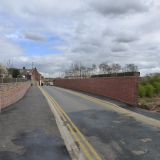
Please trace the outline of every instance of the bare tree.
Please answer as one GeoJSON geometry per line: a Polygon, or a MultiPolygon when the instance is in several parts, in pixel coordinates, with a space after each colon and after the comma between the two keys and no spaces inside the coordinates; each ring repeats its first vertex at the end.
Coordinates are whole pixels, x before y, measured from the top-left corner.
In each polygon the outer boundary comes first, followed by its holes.
{"type": "Polygon", "coordinates": [[[80,77],[85,77],[85,73],[86,67],[84,65],[80,65],[80,77]]]}
{"type": "Polygon", "coordinates": [[[0,65],[0,76],[4,76],[2,75],[7,74],[7,70],[4,66],[0,65]]]}
{"type": "Polygon", "coordinates": [[[106,64],[105,63],[101,63],[99,66],[100,71],[103,73],[107,72],[106,71],[106,64]]]}
{"type": "Polygon", "coordinates": [[[100,69],[102,73],[106,74],[107,73],[112,73],[112,66],[111,66],[106,63],[101,63],[99,66],[100,69]]]}
{"type": "Polygon", "coordinates": [[[130,72],[137,72],[138,71],[138,67],[134,64],[126,64],[125,69],[125,71],[130,72]]]}
{"type": "Polygon", "coordinates": [[[121,66],[118,64],[113,64],[111,65],[112,71],[113,73],[117,73],[121,70],[121,66]]]}
{"type": "Polygon", "coordinates": [[[106,64],[105,67],[105,73],[112,73],[112,67],[110,65],[106,64]]]}
{"type": "Polygon", "coordinates": [[[76,64],[72,64],[69,69],[65,72],[66,77],[67,75],[71,77],[84,77],[85,75],[85,73],[86,67],[80,63],[74,63],[76,64]]]}
{"type": "Polygon", "coordinates": [[[70,71],[71,72],[73,77],[79,77],[80,75],[80,66],[77,62],[76,64],[72,64],[70,71]]]}
{"type": "Polygon", "coordinates": [[[96,64],[92,64],[91,67],[86,67],[88,66],[83,65],[79,62],[76,63],[71,65],[69,69],[65,72],[65,76],[70,77],[89,77],[94,74],[95,74],[96,69],[98,68],[100,69],[100,73],[107,74],[113,73],[117,73],[121,71],[128,72],[136,72],[138,71],[138,67],[137,66],[133,64],[129,64],[125,65],[126,66],[122,68],[120,64],[116,63],[110,64],[110,65],[104,62],[104,63],[99,64],[99,66],[96,66],[96,64]]]}
{"type": "Polygon", "coordinates": [[[91,66],[92,70],[92,75],[95,74],[96,68],[97,68],[96,64],[92,64],[92,68],[91,66]]]}

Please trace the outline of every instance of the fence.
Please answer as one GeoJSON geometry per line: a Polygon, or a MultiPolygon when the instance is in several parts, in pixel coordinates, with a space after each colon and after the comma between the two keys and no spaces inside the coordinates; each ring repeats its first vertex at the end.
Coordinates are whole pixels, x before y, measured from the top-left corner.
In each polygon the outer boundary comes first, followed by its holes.
{"type": "Polygon", "coordinates": [[[0,78],[0,84],[7,83],[21,82],[25,82],[29,80],[22,78],[0,78]]]}

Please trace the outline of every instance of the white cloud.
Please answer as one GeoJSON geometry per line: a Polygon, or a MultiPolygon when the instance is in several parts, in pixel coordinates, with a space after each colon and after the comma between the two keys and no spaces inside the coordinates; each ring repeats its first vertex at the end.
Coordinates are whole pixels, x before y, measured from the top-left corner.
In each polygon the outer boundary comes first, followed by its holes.
{"type": "Polygon", "coordinates": [[[18,45],[7,40],[8,39],[2,39],[1,37],[0,42],[0,58],[1,56],[0,61],[2,63],[8,59],[8,60],[13,58],[16,57],[22,56],[24,53],[22,48],[18,45]]]}
{"type": "Polygon", "coordinates": [[[84,1],[78,0],[64,0],[60,1],[56,0],[14,0],[14,3],[9,0],[1,0],[0,10],[1,14],[0,19],[0,57],[1,55],[0,61],[1,63],[11,58],[18,67],[26,66],[31,67],[31,62],[34,61],[35,65],[46,75],[58,75],[60,71],[64,71],[72,63],[79,61],[85,64],[100,63],[105,61],[110,62],[116,62],[121,64],[132,63],[137,64],[143,73],[149,72],[158,71],[160,67],[158,62],[160,57],[159,53],[160,49],[159,45],[160,41],[160,24],[159,20],[160,12],[160,5],[157,0],[136,0],[132,1],[128,0],[120,0],[115,2],[111,0],[88,0],[84,1]],[[25,42],[24,39],[43,42],[47,40],[47,35],[51,36],[55,36],[62,40],[62,44],[53,45],[53,48],[60,50],[62,54],[43,54],[43,56],[29,56],[30,54],[24,52],[24,47],[20,42],[25,42]]]}

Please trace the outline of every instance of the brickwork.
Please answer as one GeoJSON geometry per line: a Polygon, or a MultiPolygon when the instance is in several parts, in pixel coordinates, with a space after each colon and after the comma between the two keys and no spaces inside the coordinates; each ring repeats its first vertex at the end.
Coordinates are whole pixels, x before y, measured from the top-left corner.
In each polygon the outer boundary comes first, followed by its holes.
{"type": "Polygon", "coordinates": [[[30,87],[30,83],[28,82],[19,82],[15,83],[11,83],[5,84],[0,85],[0,110],[16,102],[22,98],[25,94],[29,88],[30,87]]]}
{"type": "Polygon", "coordinates": [[[135,105],[137,104],[138,90],[138,85],[139,77],[137,76],[130,76],[126,77],[101,77],[97,78],[79,79],[58,79],[54,81],[54,85],[57,86],[64,88],[71,89],[75,90],[82,91],[98,95],[112,98],[126,103],[131,105],[135,105]]]}
{"type": "Polygon", "coordinates": [[[44,77],[40,74],[36,68],[35,67],[32,71],[32,83],[35,85],[41,85],[43,83],[44,77]]]}

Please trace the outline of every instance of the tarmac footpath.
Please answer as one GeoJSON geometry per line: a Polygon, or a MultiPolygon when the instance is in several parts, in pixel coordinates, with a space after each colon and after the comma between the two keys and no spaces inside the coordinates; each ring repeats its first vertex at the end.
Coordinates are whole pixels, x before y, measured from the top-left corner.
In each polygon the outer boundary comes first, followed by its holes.
{"type": "Polygon", "coordinates": [[[0,160],[58,160],[69,160],[70,157],[65,146],[64,142],[61,137],[55,120],[53,115],[45,98],[37,87],[31,87],[23,99],[2,111],[0,115],[0,160]]]}

